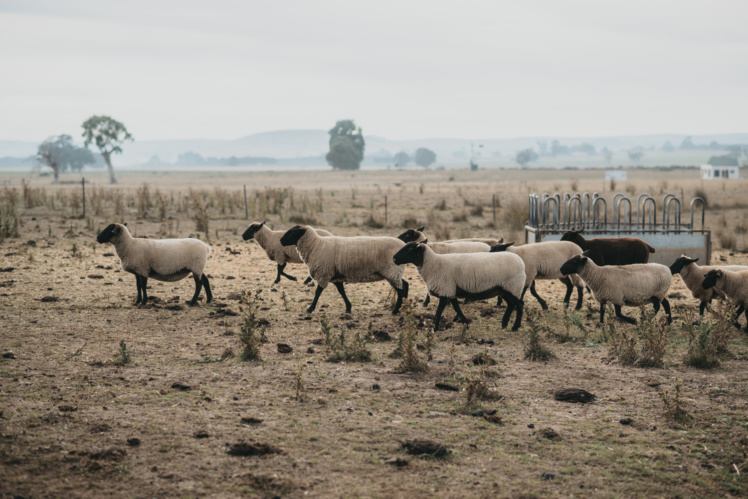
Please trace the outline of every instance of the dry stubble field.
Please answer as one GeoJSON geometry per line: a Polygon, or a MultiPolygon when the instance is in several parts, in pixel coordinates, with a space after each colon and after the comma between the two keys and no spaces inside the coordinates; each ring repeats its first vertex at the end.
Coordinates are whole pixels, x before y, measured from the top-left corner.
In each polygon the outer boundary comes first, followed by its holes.
{"type": "MultiPolygon", "coordinates": [[[[414,307],[403,319],[390,315],[391,297],[387,283],[347,285],[354,311],[348,316],[334,287],[327,288],[314,315],[305,314],[314,288],[286,280],[274,285],[275,265],[255,243],[240,240],[246,225],[241,185],[247,184],[251,221],[264,219],[277,228],[288,228],[300,219],[342,235],[398,235],[404,223],[423,222],[435,238],[494,235],[518,239],[527,193],[569,189],[574,175],[580,191],[607,191],[600,172],[439,171],[425,172],[238,174],[122,174],[118,187],[104,185],[104,175],[93,176],[87,187],[87,218],[80,218],[79,185],[49,186],[49,178],[35,178],[23,190],[20,176],[3,175],[5,201],[16,190],[21,235],[1,242],[0,335],[0,495],[6,497],[79,496],[379,496],[744,496],[748,469],[748,334],[731,329],[719,367],[707,371],[683,365],[689,345],[687,326],[697,305],[677,276],[670,294],[676,323],[670,328],[651,327],[665,344],[664,368],[641,368],[621,361],[621,338],[646,343],[637,327],[618,325],[615,331],[597,329],[588,307],[598,308],[587,295],[581,315],[566,314],[561,303],[563,285],[545,280],[537,286],[552,308],[544,313],[529,294],[525,304],[543,343],[556,357],[544,362],[524,359],[531,327],[527,320],[516,334],[502,329],[493,302],[479,302],[462,307],[473,323],[466,333],[447,310],[447,327],[429,338],[429,312],[419,304],[426,292],[413,266],[407,270],[414,307]],[[148,282],[153,303],[135,308],[135,278],[121,271],[112,246],[95,244],[96,233],[112,221],[127,221],[134,236],[163,237],[196,235],[195,201],[207,209],[212,256],[208,266],[215,302],[186,308],[194,287],[190,278],[174,283],[148,282]],[[260,347],[261,361],[240,361],[240,334],[248,310],[236,298],[241,292],[259,292],[257,311],[268,342],[260,347]],[[326,317],[333,340],[343,331],[350,346],[355,336],[367,340],[370,362],[328,362],[334,352],[325,342],[320,317],[326,317]],[[443,458],[407,455],[401,444],[411,439],[426,439],[445,445],[451,453],[443,458]],[[583,388],[597,396],[591,404],[556,402],[554,393],[561,388],[583,388]],[[413,335],[418,347],[409,364],[393,356],[399,337],[413,335]],[[226,449],[243,442],[261,456],[233,456],[226,449]],[[425,362],[429,347],[432,357],[425,372],[410,372],[407,368],[425,362]],[[495,228],[492,221],[491,194],[501,200],[495,228]],[[496,359],[496,365],[473,365],[478,354],[496,359]],[[119,342],[124,341],[131,360],[123,364],[119,342]],[[290,344],[293,353],[278,353],[277,343],[290,344]],[[459,392],[437,389],[437,382],[460,388],[459,392]],[[384,224],[384,195],[388,197],[388,221],[384,224]]],[[[746,264],[744,181],[704,185],[712,207],[706,225],[721,233],[713,260],[746,264]]],[[[634,171],[619,190],[684,193],[687,202],[701,185],[694,170],[676,172],[634,171]]],[[[288,265],[286,272],[303,279],[305,267],[288,265]]]]}

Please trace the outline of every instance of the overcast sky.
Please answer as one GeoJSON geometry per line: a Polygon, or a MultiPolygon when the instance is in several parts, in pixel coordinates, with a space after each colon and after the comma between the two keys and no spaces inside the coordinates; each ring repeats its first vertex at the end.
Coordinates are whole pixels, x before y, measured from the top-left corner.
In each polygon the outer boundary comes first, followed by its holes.
{"type": "Polygon", "coordinates": [[[437,137],[470,138],[502,138],[539,135],[564,137],[670,133],[720,133],[748,131],[748,0],[507,1],[361,0],[209,1],[177,0],[0,0],[0,140],[40,140],[62,132],[80,136],[80,124],[92,114],[107,114],[125,123],[137,140],[189,138],[235,139],[256,132],[286,129],[330,129],[337,119],[354,118],[366,133],[397,139],[437,137]]]}

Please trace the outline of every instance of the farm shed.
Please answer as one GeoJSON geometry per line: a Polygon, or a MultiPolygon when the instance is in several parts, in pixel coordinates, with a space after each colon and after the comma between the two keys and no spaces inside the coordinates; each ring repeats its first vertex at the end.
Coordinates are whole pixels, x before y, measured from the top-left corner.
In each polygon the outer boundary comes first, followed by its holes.
{"type": "Polygon", "coordinates": [[[739,179],[739,166],[724,166],[702,165],[701,168],[701,179],[739,179]]]}

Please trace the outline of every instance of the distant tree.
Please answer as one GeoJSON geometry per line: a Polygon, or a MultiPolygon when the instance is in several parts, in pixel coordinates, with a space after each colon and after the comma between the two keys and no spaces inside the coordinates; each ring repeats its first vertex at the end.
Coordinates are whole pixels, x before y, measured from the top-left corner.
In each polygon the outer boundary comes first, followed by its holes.
{"type": "Polygon", "coordinates": [[[578,152],[585,153],[591,156],[596,154],[596,148],[591,144],[587,143],[583,143],[578,145],[570,147],[571,152],[578,152]]]}
{"type": "Polygon", "coordinates": [[[607,163],[610,164],[613,156],[613,152],[609,149],[607,147],[603,147],[600,151],[600,153],[607,163]]]}
{"type": "Polygon", "coordinates": [[[729,155],[724,155],[722,156],[713,156],[708,159],[708,164],[714,166],[739,166],[739,163],[737,159],[729,155]]]}
{"type": "Polygon", "coordinates": [[[566,155],[570,154],[569,147],[561,145],[558,140],[554,140],[551,144],[550,154],[554,157],[562,155],[566,155]]]}
{"type": "Polygon", "coordinates": [[[396,167],[402,167],[406,165],[407,163],[411,161],[411,160],[410,156],[406,153],[402,151],[401,151],[394,155],[393,160],[396,167]]]}
{"type": "Polygon", "coordinates": [[[436,161],[436,154],[432,151],[426,148],[418,148],[415,153],[415,163],[420,166],[424,167],[428,167],[436,161]]]}
{"type": "Polygon", "coordinates": [[[663,144],[662,149],[663,151],[668,152],[672,152],[676,149],[675,148],[672,144],[671,141],[667,141],[663,144]]]}
{"type": "Polygon", "coordinates": [[[360,168],[360,164],[364,156],[365,142],[360,127],[357,128],[352,120],[341,120],[329,131],[330,137],[329,145],[330,149],[326,157],[327,162],[335,169],[346,170],[356,170],[360,168]]]}
{"type": "Polygon", "coordinates": [[[95,158],[88,149],[75,146],[72,141],[72,137],[68,135],[62,134],[48,139],[39,146],[35,158],[38,163],[51,168],[53,172],[55,185],[59,183],[59,174],[68,170],[80,172],[84,166],[95,163],[95,158]]]}
{"type": "Polygon", "coordinates": [[[694,144],[691,136],[687,136],[682,142],[680,146],[680,149],[689,150],[696,149],[696,145],[694,144]]]}
{"type": "Polygon", "coordinates": [[[176,165],[183,166],[200,166],[206,163],[205,159],[199,154],[192,151],[188,151],[179,155],[176,162],[176,165]]]}
{"type": "Polygon", "coordinates": [[[116,184],[117,182],[111,162],[111,154],[116,153],[118,154],[122,152],[121,144],[127,140],[132,141],[133,137],[127,130],[125,126],[121,123],[108,116],[100,115],[94,115],[82,124],[84,143],[87,148],[91,143],[95,143],[106,163],[109,173],[110,179],[110,183],[116,184]]]}
{"type": "Polygon", "coordinates": [[[393,158],[392,153],[386,149],[382,148],[372,156],[373,160],[376,162],[384,163],[385,162],[391,162],[393,158]]]}
{"type": "Polygon", "coordinates": [[[548,142],[546,141],[537,141],[537,143],[540,153],[540,157],[549,155],[548,150],[548,142]]]}
{"type": "Polygon", "coordinates": [[[524,168],[528,164],[537,160],[539,155],[531,148],[530,148],[519,151],[515,156],[515,160],[520,166],[524,168]]]}
{"type": "Polygon", "coordinates": [[[639,148],[635,148],[628,151],[627,152],[628,156],[633,162],[638,163],[644,155],[644,151],[639,148]]]}

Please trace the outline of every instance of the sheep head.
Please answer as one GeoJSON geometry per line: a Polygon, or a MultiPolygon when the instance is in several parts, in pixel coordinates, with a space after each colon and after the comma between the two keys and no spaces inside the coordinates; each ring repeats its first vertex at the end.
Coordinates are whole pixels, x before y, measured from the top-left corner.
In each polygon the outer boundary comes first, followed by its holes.
{"type": "Polygon", "coordinates": [[[575,255],[574,257],[564,263],[560,269],[560,272],[564,275],[576,274],[580,272],[588,262],[588,257],[583,255],[575,255]]]}
{"type": "Polygon", "coordinates": [[[670,266],[670,270],[673,275],[680,273],[683,268],[699,260],[699,258],[692,259],[684,255],[682,255],[670,266]]]}
{"type": "Polygon", "coordinates": [[[716,286],[718,290],[719,289],[718,285],[724,276],[724,271],[717,269],[716,270],[712,270],[705,274],[705,278],[701,286],[705,289],[709,289],[716,286]]]}
{"type": "Polygon", "coordinates": [[[508,248],[514,244],[514,242],[507,243],[503,243],[503,238],[500,243],[496,245],[491,246],[490,252],[503,252],[507,250],[508,248]]]}
{"type": "Polygon", "coordinates": [[[243,240],[248,240],[254,238],[255,234],[265,225],[265,220],[261,223],[252,223],[245,231],[242,236],[243,240]]]}
{"type": "Polygon", "coordinates": [[[422,266],[423,262],[426,245],[424,243],[414,242],[409,242],[393,256],[393,262],[397,265],[403,265],[408,263],[412,263],[418,267],[422,266]]]}
{"type": "Polygon", "coordinates": [[[415,229],[408,229],[397,237],[399,239],[406,243],[415,241],[419,240],[421,236],[423,231],[425,230],[425,225],[415,229]]]}
{"type": "Polygon", "coordinates": [[[307,232],[308,228],[307,226],[296,225],[290,229],[281,237],[280,242],[282,246],[289,246],[296,245],[302,236],[307,232]]]}
{"type": "Polygon", "coordinates": [[[117,223],[108,225],[105,229],[101,231],[97,237],[97,241],[100,243],[112,242],[112,240],[118,237],[125,229],[125,224],[115,224],[117,223]]]}

